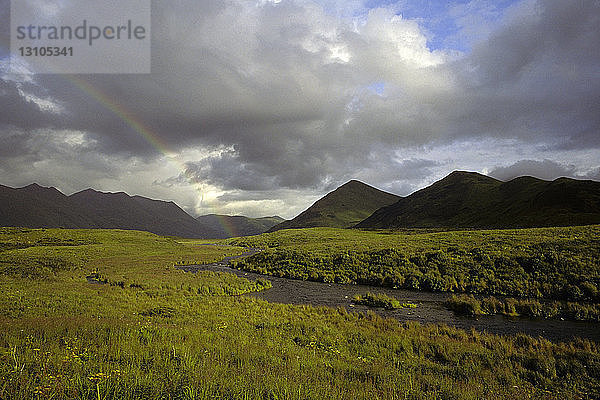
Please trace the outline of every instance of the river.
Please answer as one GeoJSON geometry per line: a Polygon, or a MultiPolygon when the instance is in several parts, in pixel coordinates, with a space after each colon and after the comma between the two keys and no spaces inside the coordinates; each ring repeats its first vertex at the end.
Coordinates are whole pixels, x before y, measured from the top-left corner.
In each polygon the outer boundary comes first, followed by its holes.
{"type": "Polygon", "coordinates": [[[554,341],[565,341],[578,337],[600,342],[600,323],[588,322],[534,319],[524,318],[511,318],[499,315],[492,316],[470,317],[457,315],[444,307],[443,302],[452,295],[448,293],[435,293],[414,291],[359,285],[347,285],[296,280],[264,275],[237,270],[228,266],[229,261],[236,258],[251,256],[261,250],[251,249],[239,256],[229,257],[218,263],[178,267],[189,272],[204,270],[227,272],[252,280],[264,277],[272,282],[272,288],[260,292],[247,294],[273,303],[302,304],[333,307],[344,307],[349,310],[359,312],[374,311],[382,316],[395,318],[401,321],[417,321],[423,324],[432,323],[441,323],[469,330],[473,328],[479,331],[505,335],[523,333],[535,337],[541,336],[554,341]],[[417,304],[417,308],[408,308],[392,310],[355,305],[351,300],[355,294],[365,294],[366,292],[381,293],[394,297],[403,302],[417,304]]]}

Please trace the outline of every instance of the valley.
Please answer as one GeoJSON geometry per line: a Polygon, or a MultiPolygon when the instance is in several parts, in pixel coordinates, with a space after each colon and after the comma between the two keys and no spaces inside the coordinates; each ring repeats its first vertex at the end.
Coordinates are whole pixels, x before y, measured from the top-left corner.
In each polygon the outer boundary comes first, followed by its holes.
{"type": "MultiPolygon", "coordinates": [[[[365,287],[258,276],[242,271],[204,271],[194,266],[228,262],[251,264],[276,248],[294,247],[326,259],[328,252],[381,250],[393,244],[401,249],[435,249],[436,243],[451,244],[466,252],[476,242],[484,255],[495,255],[493,250],[519,236],[525,255],[528,247],[548,242],[571,255],[579,249],[582,257],[597,252],[597,226],[563,229],[564,239],[556,232],[488,232],[447,233],[446,239],[427,237],[444,233],[384,233],[324,228],[280,231],[244,239],[214,241],[167,238],[137,231],[0,228],[0,311],[0,356],[2,360],[0,397],[7,398],[100,398],[231,398],[345,399],[370,398],[538,398],[561,399],[595,398],[600,394],[600,348],[595,337],[584,332],[588,323],[554,321],[560,328],[548,336],[548,324],[534,322],[515,323],[498,316],[482,322],[457,316],[439,305],[444,293],[408,292],[391,288],[384,291],[418,306],[389,312],[404,313],[404,318],[357,306],[353,307],[320,299],[314,290],[306,301],[295,299],[293,286],[279,286],[279,282],[328,286],[317,291],[323,296],[382,290],[378,286],[365,287]],[[424,318],[430,309],[455,321],[467,321],[466,325],[424,318]],[[266,250],[235,259],[249,252],[240,241],[244,240],[266,250]],[[87,283],[88,275],[95,274],[102,285],[87,283]],[[493,325],[510,327],[494,334],[493,325]],[[196,269],[196,273],[184,272],[185,266],[196,269]]],[[[596,282],[596,273],[590,269],[586,280],[596,282]]]]}
{"type": "Polygon", "coordinates": [[[252,218],[214,214],[193,218],[174,203],[90,189],[67,197],[55,189],[32,185],[19,189],[0,187],[1,210],[0,259],[0,398],[172,399],[373,399],[467,399],[496,398],[590,399],[600,397],[600,263],[597,184],[590,181],[547,181],[519,179],[504,183],[473,173],[457,172],[409,196],[402,198],[353,180],[331,192],[288,222],[278,217],[252,218]],[[508,208],[499,192],[520,193],[508,208]],[[524,206],[536,200],[536,210],[524,206]],[[484,203],[486,212],[472,207],[484,203]]]}

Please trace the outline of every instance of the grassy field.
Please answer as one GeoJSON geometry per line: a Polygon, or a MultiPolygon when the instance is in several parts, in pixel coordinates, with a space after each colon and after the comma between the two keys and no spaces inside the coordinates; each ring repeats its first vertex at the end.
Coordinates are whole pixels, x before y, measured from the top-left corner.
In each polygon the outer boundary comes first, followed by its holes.
{"type": "Polygon", "coordinates": [[[355,314],[338,309],[272,304],[239,294],[269,287],[264,283],[254,283],[230,274],[203,272],[192,274],[175,269],[177,265],[218,260],[244,251],[240,247],[207,246],[191,241],[179,241],[141,232],[102,230],[40,230],[0,228],[0,399],[334,399],[591,399],[600,397],[600,345],[584,340],[560,344],[524,336],[502,337],[439,326],[426,326],[383,319],[373,314],[355,314]],[[88,276],[107,284],[88,283],[88,276]]]}
{"type": "Polygon", "coordinates": [[[264,248],[266,251],[236,263],[237,268],[278,276],[327,282],[356,283],[427,291],[460,292],[521,297],[544,298],[596,303],[600,301],[600,225],[583,227],[435,232],[420,230],[398,232],[345,230],[325,228],[288,230],[252,237],[231,239],[227,242],[233,245],[264,248]]]}

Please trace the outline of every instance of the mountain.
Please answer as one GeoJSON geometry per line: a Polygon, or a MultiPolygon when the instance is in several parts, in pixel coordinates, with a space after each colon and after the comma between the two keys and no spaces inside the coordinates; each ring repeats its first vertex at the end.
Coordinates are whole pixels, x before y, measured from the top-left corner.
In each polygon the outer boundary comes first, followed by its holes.
{"type": "Polygon", "coordinates": [[[319,200],[306,210],[291,220],[283,222],[271,228],[269,232],[282,229],[316,227],[328,227],[349,228],[372,214],[375,210],[398,201],[400,197],[377,189],[356,180],[351,180],[319,200]]]}
{"type": "Polygon", "coordinates": [[[595,224],[600,223],[600,182],[560,178],[553,181],[546,181],[531,177],[521,177],[505,182],[473,172],[456,171],[430,186],[401,199],[394,204],[381,208],[356,226],[357,228],[376,229],[426,227],[453,228],[505,228],[561,226],[595,224]]]}
{"type": "Polygon", "coordinates": [[[85,212],[79,206],[72,203],[69,198],[54,188],[47,188],[33,184],[17,189],[0,185],[0,226],[54,227],[76,228],[82,224],[92,224],[91,220],[85,218],[85,212]]]}
{"type": "Polygon", "coordinates": [[[88,227],[93,228],[118,229],[131,229],[147,231],[161,235],[187,237],[212,238],[216,236],[216,232],[207,227],[201,225],[192,217],[174,203],[165,201],[155,200],[139,196],[130,196],[124,192],[110,193],[101,192],[91,189],[87,189],[74,194],[68,197],[76,204],[84,205],[88,211],[87,215],[93,216],[94,225],[88,227]]]}
{"type": "Polygon", "coordinates": [[[54,188],[47,188],[33,184],[22,188],[16,189],[0,185],[0,226],[44,227],[126,229],[143,230],[162,235],[201,238],[214,238],[218,236],[217,232],[197,221],[174,203],[150,199],[139,196],[130,196],[125,193],[106,193],[89,189],[67,196],[54,188]]]}
{"type": "Polygon", "coordinates": [[[216,238],[227,238],[237,236],[246,236],[257,235],[265,232],[272,227],[286,220],[278,216],[257,218],[250,218],[243,216],[232,216],[212,214],[201,216],[196,218],[197,221],[217,232],[216,238]]]}
{"type": "Polygon", "coordinates": [[[32,184],[18,189],[0,185],[0,226],[131,229],[148,231],[161,235],[200,238],[219,238],[250,235],[283,229],[324,226],[345,228],[386,229],[422,227],[443,228],[508,228],[600,224],[600,182],[562,178],[546,181],[531,177],[521,177],[505,182],[473,172],[455,171],[443,179],[406,197],[395,196],[355,180],[349,182],[323,197],[302,213],[290,221],[284,221],[278,217],[250,218],[239,216],[206,215],[195,219],[174,203],[120,193],[106,193],[89,189],[67,196],[54,188],[32,184]]]}

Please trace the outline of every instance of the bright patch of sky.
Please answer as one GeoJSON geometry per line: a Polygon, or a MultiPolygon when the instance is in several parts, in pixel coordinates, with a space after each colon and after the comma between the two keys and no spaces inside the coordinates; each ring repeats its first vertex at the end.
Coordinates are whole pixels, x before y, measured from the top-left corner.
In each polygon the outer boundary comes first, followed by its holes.
{"type": "Polygon", "coordinates": [[[385,86],[386,86],[385,82],[375,82],[368,86],[368,90],[369,89],[378,95],[382,96],[384,94],[385,86]]]}
{"type": "Polygon", "coordinates": [[[348,1],[336,0],[317,0],[325,9],[328,14],[341,18],[350,18],[359,19],[367,14],[371,9],[382,8],[392,9],[398,15],[402,15],[403,18],[418,21],[428,39],[428,47],[432,50],[455,50],[461,52],[468,52],[474,44],[485,39],[493,29],[499,25],[507,10],[522,0],[458,0],[452,1],[430,0],[357,0],[348,1]]]}

